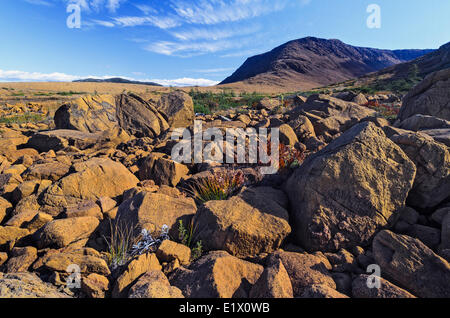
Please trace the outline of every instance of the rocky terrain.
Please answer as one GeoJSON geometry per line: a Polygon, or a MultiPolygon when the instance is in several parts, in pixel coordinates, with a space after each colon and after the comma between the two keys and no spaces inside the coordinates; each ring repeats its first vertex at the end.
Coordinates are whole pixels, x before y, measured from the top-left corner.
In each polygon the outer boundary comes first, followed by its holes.
{"type": "Polygon", "coordinates": [[[434,50],[385,50],[369,48],[355,47],[344,43],[338,40],[328,40],[311,37],[307,37],[289,42],[278,47],[269,52],[248,58],[245,63],[230,76],[224,80],[221,84],[241,83],[250,85],[288,88],[292,91],[306,90],[360,77],[366,74],[384,69],[393,65],[413,60],[434,50]]]}
{"type": "MultiPolygon", "coordinates": [[[[398,116],[385,118],[373,105],[379,101],[396,100],[396,96],[370,96],[348,92],[331,95],[292,96],[283,101],[267,98],[254,105],[230,110],[225,114],[195,114],[192,98],[183,91],[174,91],[147,97],[143,94],[87,95],[63,102],[49,123],[4,123],[0,129],[0,297],[179,298],[416,298],[450,298],[450,68],[429,75],[404,98],[398,116]],[[259,164],[177,163],[170,157],[175,143],[170,134],[177,128],[189,127],[193,139],[194,119],[201,121],[204,128],[280,128],[280,169],[275,175],[263,175],[259,164]],[[381,277],[372,276],[377,267],[381,277]]],[[[215,140],[202,142],[207,148],[221,143],[215,140]]]]}

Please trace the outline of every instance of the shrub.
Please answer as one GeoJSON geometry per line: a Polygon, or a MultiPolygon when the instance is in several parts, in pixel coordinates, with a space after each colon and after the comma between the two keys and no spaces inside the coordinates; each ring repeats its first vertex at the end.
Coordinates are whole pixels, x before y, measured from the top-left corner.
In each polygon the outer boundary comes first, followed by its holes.
{"type": "Polygon", "coordinates": [[[226,170],[228,171],[215,173],[211,176],[199,180],[190,185],[187,191],[195,200],[202,203],[213,200],[226,200],[237,192],[244,185],[245,181],[243,173],[240,171],[234,171],[226,170]]]}
{"type": "Polygon", "coordinates": [[[301,165],[305,159],[307,155],[303,152],[299,150],[294,147],[285,145],[281,143],[280,142],[279,151],[279,168],[282,170],[295,168],[301,165]]]}
{"type": "Polygon", "coordinates": [[[223,90],[219,93],[214,93],[209,91],[205,92],[202,92],[197,89],[191,89],[189,93],[193,100],[194,104],[194,112],[199,113],[210,114],[216,111],[222,110],[226,110],[232,108],[237,108],[246,105],[251,106],[255,106],[259,101],[265,97],[265,95],[256,93],[256,92],[250,94],[246,93],[240,93],[238,98],[236,98],[236,94],[231,90],[223,90]]]}
{"type": "Polygon", "coordinates": [[[374,110],[377,111],[378,115],[384,118],[389,119],[394,119],[397,117],[400,110],[400,106],[397,106],[397,107],[384,104],[381,104],[377,101],[369,101],[368,103],[363,106],[365,106],[374,110]]]}

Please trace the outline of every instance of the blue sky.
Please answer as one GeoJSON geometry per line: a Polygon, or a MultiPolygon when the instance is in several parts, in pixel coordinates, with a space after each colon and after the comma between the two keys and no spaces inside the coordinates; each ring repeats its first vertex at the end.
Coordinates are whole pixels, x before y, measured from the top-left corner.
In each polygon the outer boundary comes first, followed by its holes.
{"type": "Polygon", "coordinates": [[[67,81],[90,76],[101,77],[121,76],[132,79],[156,81],[166,85],[211,85],[226,78],[250,56],[268,51],[290,40],[308,36],[339,39],[351,45],[391,49],[412,48],[437,48],[450,40],[450,0],[421,1],[415,0],[201,0],[194,1],[178,0],[0,0],[0,29],[2,33],[0,56],[0,81],[67,81]],[[381,29],[371,29],[366,26],[368,4],[379,4],[381,11],[381,29]],[[68,4],[78,4],[81,9],[81,29],[68,28],[66,22],[69,15],[66,11],[68,4]]]}

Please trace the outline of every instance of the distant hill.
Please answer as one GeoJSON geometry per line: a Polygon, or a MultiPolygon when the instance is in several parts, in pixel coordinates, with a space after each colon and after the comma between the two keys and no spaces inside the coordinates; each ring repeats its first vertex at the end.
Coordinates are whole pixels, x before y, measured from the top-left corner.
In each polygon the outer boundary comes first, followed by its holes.
{"type": "Polygon", "coordinates": [[[406,92],[423,79],[429,74],[446,68],[450,68],[450,42],[438,48],[439,49],[410,61],[396,65],[387,68],[361,77],[351,85],[358,87],[365,86],[377,90],[388,90],[402,92],[406,92]]]}
{"type": "Polygon", "coordinates": [[[270,86],[288,87],[294,90],[309,89],[357,78],[368,73],[376,71],[417,58],[434,50],[386,50],[351,46],[339,40],[329,40],[312,37],[307,37],[286,43],[266,53],[248,58],[244,64],[220,84],[240,83],[257,85],[270,86]]]}
{"type": "Polygon", "coordinates": [[[112,83],[131,84],[136,84],[154,86],[162,86],[162,85],[152,82],[146,82],[134,81],[121,78],[98,79],[91,78],[86,78],[88,79],[76,80],[73,82],[85,82],[104,83],[112,83]]]}

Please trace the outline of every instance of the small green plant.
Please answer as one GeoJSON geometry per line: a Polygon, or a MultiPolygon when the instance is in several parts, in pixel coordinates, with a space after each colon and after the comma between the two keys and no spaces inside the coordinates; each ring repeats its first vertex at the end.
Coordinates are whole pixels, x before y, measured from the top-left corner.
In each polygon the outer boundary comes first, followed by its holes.
{"type": "Polygon", "coordinates": [[[79,95],[83,95],[87,93],[83,92],[80,92],[70,91],[62,91],[60,92],[56,92],[56,95],[65,96],[79,95]]]}
{"type": "Polygon", "coordinates": [[[107,262],[110,268],[114,269],[127,263],[131,257],[131,251],[133,246],[137,240],[134,234],[135,231],[135,227],[128,224],[117,219],[114,221],[110,221],[110,236],[104,238],[108,247],[107,262]]]}
{"type": "Polygon", "coordinates": [[[194,260],[195,260],[201,257],[203,253],[203,250],[202,241],[198,241],[195,246],[196,247],[191,248],[191,259],[194,260]]]}
{"type": "Polygon", "coordinates": [[[25,96],[25,93],[21,92],[17,92],[19,93],[12,93],[11,96],[16,97],[21,97],[25,96]]]}
{"type": "Polygon", "coordinates": [[[38,123],[43,121],[47,118],[45,116],[41,114],[25,113],[25,114],[6,117],[4,117],[0,118],[0,123],[3,124],[11,124],[34,123],[38,123]]]}
{"type": "Polygon", "coordinates": [[[193,218],[188,228],[185,227],[182,220],[179,221],[179,225],[178,229],[179,233],[179,239],[182,244],[191,247],[192,242],[194,234],[196,230],[196,226],[194,226],[194,223],[193,218]]]}
{"type": "Polygon", "coordinates": [[[202,256],[203,250],[202,241],[197,241],[194,243],[197,229],[197,225],[194,224],[194,219],[191,219],[190,225],[186,228],[182,220],[179,221],[178,228],[179,237],[178,238],[180,243],[190,248],[191,250],[191,259],[194,260],[202,256]]]}
{"type": "Polygon", "coordinates": [[[195,200],[201,203],[214,200],[225,200],[233,195],[244,186],[245,180],[242,171],[233,171],[227,170],[224,172],[218,172],[206,178],[202,178],[190,185],[187,191],[195,200]]]}

